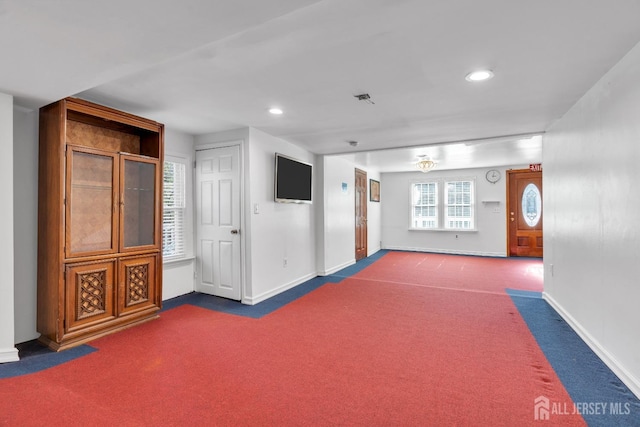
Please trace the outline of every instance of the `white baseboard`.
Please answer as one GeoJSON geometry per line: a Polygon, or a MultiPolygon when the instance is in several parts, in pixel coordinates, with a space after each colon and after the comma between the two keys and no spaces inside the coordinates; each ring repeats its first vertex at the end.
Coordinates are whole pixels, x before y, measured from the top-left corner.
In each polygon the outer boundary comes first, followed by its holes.
{"type": "Polygon", "coordinates": [[[506,252],[494,252],[472,251],[433,248],[413,247],[389,246],[385,246],[384,249],[392,250],[405,251],[417,252],[436,253],[444,254],[461,255],[480,256],[491,257],[507,257],[506,252]]]}
{"type": "Polygon", "coordinates": [[[356,263],[356,262],[355,258],[354,258],[340,265],[330,268],[330,269],[318,272],[319,277],[320,276],[327,276],[332,274],[342,269],[350,266],[356,263]]]}
{"type": "Polygon", "coordinates": [[[543,291],[543,297],[554,309],[570,326],[580,337],[594,352],[620,379],[639,399],[640,397],[640,381],[629,372],[603,347],[599,343],[590,333],[586,330],[567,312],[563,308],[554,298],[543,291]]]}
{"type": "Polygon", "coordinates": [[[255,297],[244,297],[241,302],[248,305],[254,305],[266,300],[272,297],[290,289],[315,277],[318,275],[312,273],[304,276],[281,286],[272,290],[266,292],[255,297]]]}
{"type": "Polygon", "coordinates": [[[0,363],[2,363],[15,362],[21,360],[19,359],[18,350],[15,348],[8,348],[6,349],[0,349],[0,363]]]}

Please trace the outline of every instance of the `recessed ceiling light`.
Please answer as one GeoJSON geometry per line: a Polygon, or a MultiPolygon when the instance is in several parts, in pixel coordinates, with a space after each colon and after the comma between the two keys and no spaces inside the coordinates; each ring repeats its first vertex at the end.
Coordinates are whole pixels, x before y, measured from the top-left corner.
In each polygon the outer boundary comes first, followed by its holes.
{"type": "Polygon", "coordinates": [[[494,73],[490,70],[478,70],[473,72],[472,72],[467,75],[466,78],[467,81],[474,82],[482,81],[490,79],[494,76],[494,73]]]}
{"type": "Polygon", "coordinates": [[[270,113],[274,115],[279,115],[283,114],[283,110],[282,109],[275,107],[273,107],[268,110],[269,112],[270,113]]]}

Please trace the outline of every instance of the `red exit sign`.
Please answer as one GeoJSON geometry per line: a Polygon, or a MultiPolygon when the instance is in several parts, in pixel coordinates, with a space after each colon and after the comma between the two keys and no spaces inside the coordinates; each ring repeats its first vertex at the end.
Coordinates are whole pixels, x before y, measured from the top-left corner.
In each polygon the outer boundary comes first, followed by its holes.
{"type": "Polygon", "coordinates": [[[530,171],[535,172],[540,172],[542,171],[542,167],[541,163],[537,163],[539,164],[531,164],[529,165],[530,171]]]}

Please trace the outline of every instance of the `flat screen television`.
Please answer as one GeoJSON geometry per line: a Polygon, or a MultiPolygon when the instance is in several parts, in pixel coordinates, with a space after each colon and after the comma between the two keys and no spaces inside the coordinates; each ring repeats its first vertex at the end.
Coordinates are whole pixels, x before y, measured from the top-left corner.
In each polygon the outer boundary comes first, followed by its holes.
{"type": "Polygon", "coordinates": [[[312,165],[278,153],[275,153],[275,201],[281,203],[312,203],[312,165]]]}

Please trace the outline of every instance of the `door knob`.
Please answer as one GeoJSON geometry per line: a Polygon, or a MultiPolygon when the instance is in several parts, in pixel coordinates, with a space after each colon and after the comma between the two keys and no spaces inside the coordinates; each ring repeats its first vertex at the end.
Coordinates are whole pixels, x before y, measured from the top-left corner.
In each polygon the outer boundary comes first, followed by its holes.
{"type": "Polygon", "coordinates": [[[234,230],[231,230],[231,234],[239,234],[240,230],[236,229],[232,229],[234,230]]]}

